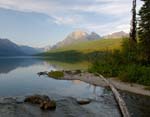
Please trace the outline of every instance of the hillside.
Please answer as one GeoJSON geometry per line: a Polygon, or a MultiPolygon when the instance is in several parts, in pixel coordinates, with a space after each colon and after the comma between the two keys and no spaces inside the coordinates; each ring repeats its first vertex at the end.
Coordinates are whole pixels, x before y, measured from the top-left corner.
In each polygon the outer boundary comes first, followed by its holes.
{"type": "Polygon", "coordinates": [[[83,42],[76,43],[78,42],[65,46],[55,49],[53,49],[47,52],[48,53],[52,53],[66,51],[74,50],[80,52],[87,53],[97,51],[113,50],[114,49],[120,48],[122,40],[123,39],[100,39],[98,40],[89,41],[83,42]]]}

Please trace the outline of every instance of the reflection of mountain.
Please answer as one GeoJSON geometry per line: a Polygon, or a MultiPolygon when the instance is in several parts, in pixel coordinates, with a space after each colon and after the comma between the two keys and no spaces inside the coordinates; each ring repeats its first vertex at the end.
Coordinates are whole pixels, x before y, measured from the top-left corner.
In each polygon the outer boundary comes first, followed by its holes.
{"type": "Polygon", "coordinates": [[[19,67],[27,67],[37,63],[41,60],[38,59],[28,58],[10,58],[12,59],[8,58],[3,58],[5,59],[1,58],[0,61],[0,73],[7,73],[19,67]]]}
{"type": "Polygon", "coordinates": [[[81,62],[71,63],[66,61],[66,62],[59,61],[47,60],[46,58],[46,62],[52,66],[56,69],[67,70],[74,70],[81,69],[85,70],[89,68],[88,67],[92,64],[87,61],[83,61],[81,62]]]}

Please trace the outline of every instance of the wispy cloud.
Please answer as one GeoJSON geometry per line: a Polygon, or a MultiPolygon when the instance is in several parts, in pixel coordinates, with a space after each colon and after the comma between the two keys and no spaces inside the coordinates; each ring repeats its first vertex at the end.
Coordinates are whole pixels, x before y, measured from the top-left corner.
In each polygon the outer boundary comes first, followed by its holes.
{"type": "MultiPolygon", "coordinates": [[[[129,31],[130,16],[131,6],[132,0],[81,0],[74,0],[76,1],[68,0],[18,0],[0,0],[0,8],[8,9],[23,12],[34,12],[44,14],[50,17],[51,21],[58,25],[68,25],[75,28],[82,28],[90,30],[93,30],[103,34],[111,32],[115,30],[117,31],[120,30],[129,31]],[[101,17],[106,17],[111,19],[113,19],[108,21],[110,22],[105,22],[105,20],[101,17]],[[97,15],[99,17],[94,17],[97,15]],[[106,23],[104,25],[103,21],[104,22],[106,23]],[[94,20],[97,19],[97,21],[94,20]]],[[[138,3],[139,6],[142,3],[138,3]]]]}

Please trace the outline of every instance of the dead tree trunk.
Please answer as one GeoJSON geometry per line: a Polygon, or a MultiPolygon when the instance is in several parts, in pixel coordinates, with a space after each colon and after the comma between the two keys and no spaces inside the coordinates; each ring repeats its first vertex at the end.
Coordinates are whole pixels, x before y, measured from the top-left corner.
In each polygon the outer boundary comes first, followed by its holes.
{"type": "Polygon", "coordinates": [[[117,90],[108,80],[101,75],[98,76],[103,79],[109,86],[111,89],[118,104],[120,109],[123,116],[124,117],[130,117],[130,116],[127,106],[126,108],[126,104],[117,90]]]}

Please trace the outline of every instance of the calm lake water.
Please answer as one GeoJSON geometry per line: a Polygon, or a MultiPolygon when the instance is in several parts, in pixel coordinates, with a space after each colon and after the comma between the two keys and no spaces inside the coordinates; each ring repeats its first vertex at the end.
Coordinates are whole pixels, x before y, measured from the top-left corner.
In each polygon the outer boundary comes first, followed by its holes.
{"type": "MultiPolygon", "coordinates": [[[[12,58],[0,58],[0,97],[20,96],[24,96],[36,94],[42,94],[47,95],[54,99],[60,101],[60,103],[61,104],[65,106],[65,108],[68,108],[66,112],[63,107],[59,106],[57,111],[55,112],[53,116],[57,116],[58,110],[61,112],[61,116],[69,116],[71,112],[71,116],[75,117],[81,115],[83,115],[91,117],[95,116],[96,117],[102,116],[107,117],[119,117],[120,113],[117,105],[111,91],[101,87],[96,87],[92,85],[76,80],[75,81],[57,80],[43,76],[38,77],[37,73],[43,71],[47,71],[61,69],[67,69],[65,68],[72,69],[82,68],[84,69],[88,67],[90,65],[86,62],[73,64],[57,62],[55,61],[46,61],[39,58],[23,57],[16,57],[12,58]],[[93,102],[83,107],[82,108],[72,102],[77,98],[90,98],[93,102]],[[61,101],[60,100],[64,99],[68,101],[62,101],[61,101]],[[78,111],[74,111],[74,108],[78,109],[76,110],[78,111]],[[70,103],[68,104],[66,104],[66,102],[70,103]],[[70,102],[69,101],[70,99],[72,101],[70,102]],[[85,112],[82,110],[86,110],[85,112]]],[[[139,115],[146,116],[149,114],[149,109],[144,109],[142,108],[142,104],[146,102],[149,98],[147,98],[143,100],[145,101],[140,101],[137,106],[133,105],[136,107],[134,109],[130,109],[133,114],[133,116],[138,116],[139,115]],[[135,113],[138,112],[139,114],[135,113]],[[144,110],[143,112],[141,111],[144,110]]],[[[130,105],[136,104],[137,98],[134,99],[129,97],[133,97],[131,93],[126,100],[129,104],[127,105],[132,106],[130,105]]],[[[147,107],[150,108],[149,104],[147,107]]],[[[0,107],[0,111],[1,113],[1,109],[0,107]]]]}
{"type": "MultiPolygon", "coordinates": [[[[118,117],[120,116],[120,112],[111,92],[111,91],[108,90],[101,87],[96,87],[92,85],[76,80],[75,81],[57,80],[43,76],[38,77],[37,73],[43,71],[47,71],[59,69],[63,69],[65,67],[63,66],[68,66],[70,70],[70,68],[76,68],[78,64],[60,64],[60,67],[57,62],[51,61],[45,61],[41,59],[32,58],[28,57],[25,58],[21,57],[18,58],[16,57],[12,58],[0,58],[0,96],[3,97],[15,97],[32,95],[36,94],[40,94],[47,95],[51,98],[56,100],[58,105],[56,111],[52,113],[48,113],[50,114],[47,116],[52,116],[57,117],[61,115],[63,117],[69,116],[78,117],[76,116],[87,117],[87,116],[91,117],[95,116],[96,117],[103,116],[112,117],[112,114],[114,117],[118,117]],[[82,107],[76,103],[75,104],[75,99],[77,99],[78,98],[90,98],[92,101],[92,103],[82,107]]],[[[11,116],[11,114],[6,115],[7,109],[7,105],[5,111],[2,109],[5,107],[0,105],[0,116],[3,112],[3,116],[11,116]]],[[[36,112],[35,117],[38,112],[40,111],[35,111],[30,112],[32,113],[36,112]]],[[[14,109],[11,105],[12,111],[11,109],[11,113],[14,109]]],[[[38,116],[42,116],[44,114],[40,115],[38,116]]],[[[28,109],[31,110],[33,109],[28,109]]],[[[25,115],[28,116],[30,115],[25,115]]]]}
{"type": "MultiPolygon", "coordinates": [[[[2,59],[1,57],[0,62],[0,96],[18,96],[27,95],[35,93],[36,94],[40,93],[51,94],[55,93],[54,94],[66,96],[72,96],[79,97],[77,96],[91,97],[95,98],[97,94],[98,95],[99,95],[103,94],[104,90],[103,88],[99,87],[95,87],[93,86],[80,81],[64,81],[66,80],[60,81],[44,76],[38,76],[37,73],[43,71],[47,71],[59,69],[58,65],[44,61],[40,59],[30,58],[8,58],[2,59]]],[[[60,69],[62,69],[62,68],[60,65],[60,69]]]]}

